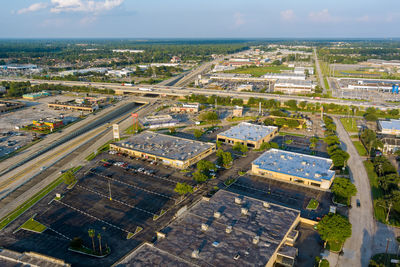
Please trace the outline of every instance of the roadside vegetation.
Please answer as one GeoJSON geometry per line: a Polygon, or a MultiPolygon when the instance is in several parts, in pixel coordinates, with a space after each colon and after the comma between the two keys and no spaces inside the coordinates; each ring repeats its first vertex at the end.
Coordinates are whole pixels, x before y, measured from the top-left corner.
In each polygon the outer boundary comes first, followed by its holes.
{"type": "Polygon", "coordinates": [[[321,237],[325,242],[325,247],[331,251],[335,252],[339,252],[347,238],[351,237],[352,231],[352,226],[347,217],[338,214],[334,214],[330,213],[330,214],[324,216],[320,222],[316,226],[316,228],[321,237]]]}

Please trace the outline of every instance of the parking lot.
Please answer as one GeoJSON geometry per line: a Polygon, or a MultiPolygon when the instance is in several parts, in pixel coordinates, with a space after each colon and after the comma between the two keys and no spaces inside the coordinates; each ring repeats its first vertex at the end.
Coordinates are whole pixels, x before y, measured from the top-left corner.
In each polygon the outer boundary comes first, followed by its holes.
{"type": "Polygon", "coordinates": [[[331,197],[331,193],[298,185],[275,180],[262,177],[246,175],[247,176],[239,177],[237,181],[229,186],[228,190],[233,192],[268,201],[288,207],[302,211],[301,212],[301,217],[316,220],[329,212],[329,208],[332,204],[331,197]],[[307,210],[306,208],[309,202],[313,198],[319,202],[319,207],[315,210],[307,210]]]}
{"type": "Polygon", "coordinates": [[[81,262],[85,261],[85,266],[109,266],[145,240],[150,242],[154,237],[156,231],[164,227],[170,220],[180,206],[182,199],[174,190],[177,182],[184,182],[195,185],[191,178],[180,172],[166,167],[124,157],[117,155],[101,154],[77,173],[78,181],[72,189],[67,189],[63,183],[28,211],[0,232],[0,245],[19,251],[35,251],[66,260],[74,266],[82,266],[81,262]],[[111,254],[104,259],[96,259],[68,251],[69,242],[75,237],[82,237],[85,246],[91,247],[91,240],[88,235],[88,229],[93,229],[102,236],[103,247],[107,246],[111,248],[111,254]],[[36,220],[48,228],[41,234],[16,229],[34,215],[36,220]],[[58,200],[54,199],[55,193],[62,193],[62,198],[58,200]],[[127,239],[128,235],[134,234],[131,239],[127,239]]]}

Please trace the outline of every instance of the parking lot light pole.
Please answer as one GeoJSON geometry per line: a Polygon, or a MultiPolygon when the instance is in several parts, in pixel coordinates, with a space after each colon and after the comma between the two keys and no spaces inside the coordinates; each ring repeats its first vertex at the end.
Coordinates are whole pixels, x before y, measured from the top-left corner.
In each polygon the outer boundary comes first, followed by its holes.
{"type": "Polygon", "coordinates": [[[108,181],[109,191],[109,199],[111,202],[112,198],[111,193],[110,180],[108,181]]]}

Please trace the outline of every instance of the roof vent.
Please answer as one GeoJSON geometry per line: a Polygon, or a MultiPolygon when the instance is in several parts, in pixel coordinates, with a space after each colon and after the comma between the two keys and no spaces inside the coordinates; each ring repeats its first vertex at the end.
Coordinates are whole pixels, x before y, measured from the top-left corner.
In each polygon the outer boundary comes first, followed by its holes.
{"type": "Polygon", "coordinates": [[[157,239],[160,240],[165,238],[166,236],[166,234],[161,232],[157,232],[157,239]]]}
{"type": "Polygon", "coordinates": [[[254,243],[252,244],[256,244],[255,245],[259,243],[260,237],[259,236],[255,236],[252,241],[254,243]]]}
{"type": "Polygon", "coordinates": [[[235,203],[238,204],[242,204],[242,199],[239,197],[235,197],[235,203]]]}
{"type": "Polygon", "coordinates": [[[191,256],[193,258],[199,258],[199,250],[195,249],[197,250],[193,250],[191,256]]]}
{"type": "Polygon", "coordinates": [[[219,211],[215,212],[214,213],[214,218],[218,218],[217,219],[221,217],[221,212],[217,212],[219,211]]]}
{"type": "Polygon", "coordinates": [[[202,222],[201,229],[201,230],[206,231],[208,230],[209,226],[207,224],[203,223],[202,222]]]}
{"type": "Polygon", "coordinates": [[[263,206],[266,208],[269,208],[270,206],[271,205],[267,202],[263,202],[263,206]]]}
{"type": "Polygon", "coordinates": [[[243,207],[241,209],[241,214],[243,215],[247,215],[248,213],[248,209],[243,207]]]}
{"type": "Polygon", "coordinates": [[[225,232],[229,234],[230,233],[232,232],[233,227],[231,226],[227,226],[225,230],[225,232]]]}
{"type": "Polygon", "coordinates": [[[305,161],[301,161],[303,162],[300,164],[305,165],[306,165],[306,162],[305,161]]]}

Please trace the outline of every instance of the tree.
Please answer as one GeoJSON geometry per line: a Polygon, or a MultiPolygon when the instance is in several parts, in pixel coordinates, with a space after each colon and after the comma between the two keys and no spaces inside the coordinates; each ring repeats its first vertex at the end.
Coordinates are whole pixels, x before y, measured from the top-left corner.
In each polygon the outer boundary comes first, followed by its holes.
{"type": "Polygon", "coordinates": [[[203,131],[199,130],[200,129],[195,129],[194,132],[194,136],[197,140],[198,139],[203,135],[203,131]]]}
{"type": "Polygon", "coordinates": [[[69,185],[75,182],[76,180],[76,178],[72,170],[67,171],[64,175],[64,183],[68,185],[69,185]]]}
{"type": "Polygon", "coordinates": [[[245,145],[241,143],[238,142],[234,144],[233,149],[234,150],[240,152],[242,152],[244,154],[248,152],[248,148],[247,145],[245,145]]]}
{"type": "Polygon", "coordinates": [[[285,102],[284,101],[285,106],[289,107],[295,110],[297,110],[298,106],[297,108],[297,101],[292,99],[293,100],[289,100],[285,102]]]}
{"type": "Polygon", "coordinates": [[[336,136],[328,136],[324,138],[325,143],[329,146],[336,145],[336,144],[340,144],[339,138],[336,136]]]}
{"type": "Polygon", "coordinates": [[[203,173],[197,170],[197,171],[193,173],[193,178],[196,182],[201,183],[207,181],[209,177],[203,173]]]}
{"type": "Polygon", "coordinates": [[[218,140],[217,142],[216,140],[216,146],[218,149],[221,148],[222,144],[222,142],[218,140]]]}
{"type": "Polygon", "coordinates": [[[230,166],[231,165],[233,161],[232,156],[230,152],[225,152],[221,149],[218,149],[216,154],[218,158],[218,163],[226,168],[230,166]]]}
{"type": "Polygon", "coordinates": [[[211,170],[215,170],[216,168],[215,164],[210,161],[202,160],[200,160],[197,164],[197,170],[203,173],[208,176],[210,171],[211,170]]]}
{"type": "Polygon", "coordinates": [[[78,249],[82,247],[83,243],[83,240],[79,237],[74,237],[72,241],[70,243],[70,247],[74,249],[78,249]]]}
{"type": "Polygon", "coordinates": [[[260,150],[267,150],[271,148],[270,144],[267,142],[263,142],[260,146],[260,150]]]}
{"type": "Polygon", "coordinates": [[[367,149],[368,155],[371,155],[372,149],[377,147],[378,145],[376,134],[374,131],[367,128],[361,133],[360,137],[367,149]]]}
{"type": "Polygon", "coordinates": [[[193,187],[189,185],[186,183],[179,183],[179,181],[176,185],[176,186],[174,190],[176,192],[180,195],[184,195],[188,193],[193,193],[193,187]]]}
{"type": "Polygon", "coordinates": [[[216,121],[218,120],[218,116],[216,112],[212,111],[207,112],[203,113],[200,115],[200,119],[204,121],[216,121]]]}
{"type": "Polygon", "coordinates": [[[264,124],[267,126],[275,125],[274,124],[274,120],[271,118],[267,118],[264,120],[264,124]]]}
{"type": "Polygon", "coordinates": [[[357,188],[355,186],[349,179],[341,177],[336,177],[334,180],[333,184],[331,189],[333,193],[341,198],[349,199],[351,196],[355,196],[357,192],[357,188]]]}
{"type": "Polygon", "coordinates": [[[278,143],[274,142],[269,142],[271,148],[278,149],[279,147],[278,143]]]}
{"type": "Polygon", "coordinates": [[[89,237],[92,239],[93,252],[95,252],[95,242],[94,244],[95,230],[93,229],[89,229],[88,232],[89,237]]]}
{"type": "Polygon", "coordinates": [[[97,236],[99,243],[99,250],[101,256],[102,254],[102,250],[101,239],[101,235],[99,232],[97,236]]]}
{"type": "Polygon", "coordinates": [[[303,101],[299,103],[300,108],[304,110],[307,105],[307,102],[305,101],[303,101]]]}
{"type": "Polygon", "coordinates": [[[171,134],[175,134],[176,132],[176,128],[174,127],[173,127],[169,128],[170,135],[171,134]]]}
{"type": "Polygon", "coordinates": [[[368,113],[364,114],[364,116],[365,120],[370,121],[376,121],[378,120],[378,116],[376,114],[372,113],[368,113]]]}
{"type": "Polygon", "coordinates": [[[331,158],[335,167],[340,168],[345,167],[346,165],[346,163],[350,156],[348,153],[340,149],[336,149],[331,156],[331,158]]]}
{"type": "Polygon", "coordinates": [[[386,192],[390,192],[393,190],[398,188],[398,183],[400,182],[400,178],[396,173],[392,173],[384,176],[379,176],[378,179],[378,183],[381,188],[386,192]]]}
{"type": "Polygon", "coordinates": [[[351,236],[352,230],[352,226],[347,217],[337,214],[328,214],[323,217],[321,221],[317,224],[317,228],[318,232],[323,240],[328,241],[338,241],[343,242],[351,236]]]}

